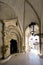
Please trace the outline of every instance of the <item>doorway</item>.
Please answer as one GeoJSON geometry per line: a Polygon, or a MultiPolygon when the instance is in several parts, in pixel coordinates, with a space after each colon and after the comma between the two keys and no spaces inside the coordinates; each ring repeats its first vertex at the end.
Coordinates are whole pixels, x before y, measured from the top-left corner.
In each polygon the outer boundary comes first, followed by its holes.
{"type": "Polygon", "coordinates": [[[10,54],[18,53],[17,52],[17,41],[13,39],[11,39],[10,42],[10,54]]]}
{"type": "Polygon", "coordinates": [[[25,47],[27,53],[28,51],[36,54],[39,54],[39,27],[37,23],[33,22],[31,22],[31,23],[27,29],[26,28],[25,35],[25,47]]]}

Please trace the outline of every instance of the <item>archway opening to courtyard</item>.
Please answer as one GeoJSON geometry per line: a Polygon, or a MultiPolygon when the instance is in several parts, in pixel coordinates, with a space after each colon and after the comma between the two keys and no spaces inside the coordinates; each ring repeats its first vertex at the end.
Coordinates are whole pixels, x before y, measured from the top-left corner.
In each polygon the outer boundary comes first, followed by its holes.
{"type": "Polygon", "coordinates": [[[36,22],[31,22],[27,28],[25,32],[25,51],[27,52],[31,52],[37,54],[39,53],[39,28],[38,24],[34,23],[36,22]]]}

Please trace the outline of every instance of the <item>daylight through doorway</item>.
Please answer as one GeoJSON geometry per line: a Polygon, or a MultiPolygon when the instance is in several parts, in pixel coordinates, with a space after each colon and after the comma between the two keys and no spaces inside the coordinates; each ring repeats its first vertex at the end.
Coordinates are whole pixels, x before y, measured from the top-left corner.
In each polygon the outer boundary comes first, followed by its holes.
{"type": "Polygon", "coordinates": [[[32,26],[27,28],[25,32],[25,51],[27,52],[31,52],[37,54],[39,53],[39,34],[38,36],[39,32],[39,27],[36,23],[34,26],[32,22],[32,26]]]}

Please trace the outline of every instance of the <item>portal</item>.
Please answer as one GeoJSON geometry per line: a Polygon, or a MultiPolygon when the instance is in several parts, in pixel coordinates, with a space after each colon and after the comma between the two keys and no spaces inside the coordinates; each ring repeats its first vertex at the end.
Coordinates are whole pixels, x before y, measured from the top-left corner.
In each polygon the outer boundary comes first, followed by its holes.
{"type": "Polygon", "coordinates": [[[10,54],[18,53],[17,52],[17,41],[13,39],[11,39],[10,42],[10,54]]]}

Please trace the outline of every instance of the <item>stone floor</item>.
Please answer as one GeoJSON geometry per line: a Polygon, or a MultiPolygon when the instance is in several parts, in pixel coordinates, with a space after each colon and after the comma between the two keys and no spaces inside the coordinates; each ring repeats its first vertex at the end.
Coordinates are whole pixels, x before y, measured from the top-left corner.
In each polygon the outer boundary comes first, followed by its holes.
{"type": "Polygon", "coordinates": [[[12,56],[11,59],[8,59],[10,60],[4,63],[0,63],[0,65],[43,65],[43,58],[40,58],[39,56],[32,53],[20,53],[22,54],[17,54],[12,56]]]}

